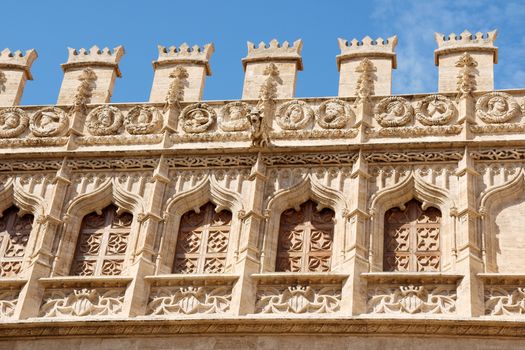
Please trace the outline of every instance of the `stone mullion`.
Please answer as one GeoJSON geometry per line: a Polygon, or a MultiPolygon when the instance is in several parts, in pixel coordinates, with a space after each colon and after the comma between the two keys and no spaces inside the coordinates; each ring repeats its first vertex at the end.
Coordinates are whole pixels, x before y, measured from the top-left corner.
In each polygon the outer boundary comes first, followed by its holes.
{"type": "Polygon", "coordinates": [[[456,243],[457,249],[456,272],[460,274],[465,275],[458,285],[457,294],[457,311],[458,315],[467,317],[483,315],[484,305],[482,283],[477,279],[477,274],[483,272],[483,263],[480,254],[480,244],[478,236],[477,224],[479,215],[477,211],[476,180],[479,175],[475,169],[475,165],[469,154],[469,149],[465,148],[464,158],[460,161],[457,174],[459,189],[457,210],[455,214],[456,228],[456,243]]]}
{"type": "Polygon", "coordinates": [[[32,247],[28,247],[29,261],[29,265],[27,269],[24,273],[28,280],[20,292],[14,315],[14,318],[21,319],[25,319],[38,316],[40,306],[44,291],[38,280],[41,278],[49,277],[51,273],[53,258],[52,247],[54,239],[62,224],[61,215],[65,201],[68,188],[71,183],[67,165],[67,160],[64,159],[62,166],[57,172],[53,182],[54,186],[47,212],[40,216],[35,217],[34,225],[36,224],[38,228],[31,230],[35,240],[32,247]]]}
{"type": "Polygon", "coordinates": [[[355,315],[361,314],[366,312],[366,280],[360,277],[362,273],[369,272],[369,262],[367,258],[367,254],[368,250],[366,246],[367,238],[367,221],[369,217],[367,209],[368,165],[363,156],[361,153],[353,166],[350,185],[346,195],[350,203],[349,211],[343,216],[346,218],[345,227],[345,240],[344,259],[341,272],[350,274],[348,279],[344,282],[342,292],[342,305],[341,310],[345,313],[355,315]]]}
{"type": "Polygon", "coordinates": [[[135,316],[144,315],[146,312],[148,301],[150,286],[144,277],[155,273],[155,263],[154,244],[156,236],[158,232],[159,224],[162,219],[162,201],[164,197],[167,185],[170,181],[168,177],[169,168],[164,157],[162,155],[153,175],[153,182],[151,194],[147,199],[146,206],[146,212],[139,215],[138,220],[140,224],[138,235],[137,244],[133,247],[132,262],[128,269],[128,275],[133,278],[126,291],[123,312],[124,316],[135,316]]]}
{"type": "Polygon", "coordinates": [[[249,178],[251,182],[248,196],[249,200],[247,204],[246,210],[242,218],[242,230],[241,228],[238,250],[238,258],[235,263],[234,272],[240,276],[234,287],[232,295],[232,313],[242,315],[254,313],[255,309],[257,286],[251,275],[260,271],[260,254],[259,239],[264,227],[265,219],[263,215],[264,191],[266,180],[266,168],[262,161],[260,153],[258,159],[253,167],[249,178]]]}

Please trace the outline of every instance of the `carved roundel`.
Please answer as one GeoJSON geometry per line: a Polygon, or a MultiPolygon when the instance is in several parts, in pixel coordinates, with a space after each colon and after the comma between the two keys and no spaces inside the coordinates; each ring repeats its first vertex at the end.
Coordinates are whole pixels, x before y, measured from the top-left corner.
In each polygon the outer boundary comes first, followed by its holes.
{"type": "Polygon", "coordinates": [[[249,128],[250,124],[247,117],[250,112],[250,107],[247,103],[238,101],[236,102],[232,102],[227,104],[222,108],[220,116],[219,123],[220,128],[224,131],[245,131],[249,128]]]}
{"type": "Polygon", "coordinates": [[[332,99],[321,103],[317,112],[317,122],[321,128],[326,129],[341,129],[345,127],[355,116],[351,108],[350,104],[338,99],[332,99]]]}
{"type": "Polygon", "coordinates": [[[418,102],[415,109],[416,115],[416,119],[423,124],[428,126],[437,125],[444,125],[450,122],[456,113],[456,109],[452,101],[444,96],[440,95],[431,95],[418,102]]]}
{"type": "Polygon", "coordinates": [[[374,115],[379,124],[383,127],[398,127],[403,126],[409,123],[413,114],[413,109],[410,104],[407,100],[401,97],[386,97],[377,104],[374,109],[374,115]]]}
{"type": "Polygon", "coordinates": [[[115,107],[111,106],[99,106],[92,110],[87,117],[87,127],[89,131],[92,135],[99,136],[113,135],[117,133],[123,123],[123,116],[119,109],[115,107]]]}
{"type": "Polygon", "coordinates": [[[0,110],[0,138],[11,138],[16,137],[22,134],[28,127],[29,119],[25,111],[19,108],[13,107],[8,108],[0,110]]]}
{"type": "Polygon", "coordinates": [[[160,113],[158,109],[151,106],[139,105],[131,109],[126,116],[125,121],[125,128],[128,133],[134,135],[152,134],[158,132],[162,126],[162,118],[160,113]]]}
{"type": "Polygon", "coordinates": [[[493,123],[504,123],[509,121],[518,116],[521,111],[519,105],[511,95],[500,92],[491,92],[493,93],[488,93],[479,98],[476,104],[476,116],[486,123],[492,124],[493,123]]]}
{"type": "Polygon", "coordinates": [[[215,121],[216,117],[216,113],[209,105],[202,103],[195,103],[184,108],[181,113],[182,129],[187,133],[202,133],[208,130],[212,125],[215,121]]]}
{"type": "Polygon", "coordinates": [[[305,128],[308,124],[313,118],[314,114],[313,110],[303,101],[294,100],[288,102],[281,105],[278,111],[276,119],[277,124],[284,130],[299,130],[305,128]]]}
{"type": "Polygon", "coordinates": [[[67,130],[69,126],[69,120],[67,114],[62,110],[58,108],[53,107],[49,107],[40,110],[33,114],[30,120],[30,129],[34,136],[41,137],[54,137],[63,135],[67,130]]]}

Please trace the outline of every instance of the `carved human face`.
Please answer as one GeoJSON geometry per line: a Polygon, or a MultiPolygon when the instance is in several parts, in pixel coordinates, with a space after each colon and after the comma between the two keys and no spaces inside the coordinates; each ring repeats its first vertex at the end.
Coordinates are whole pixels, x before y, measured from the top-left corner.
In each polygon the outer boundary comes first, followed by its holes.
{"type": "Polygon", "coordinates": [[[444,114],[446,111],[446,104],[441,101],[431,101],[428,105],[427,110],[430,116],[438,115],[437,116],[444,114]]]}
{"type": "Polygon", "coordinates": [[[338,116],[343,114],[343,108],[340,104],[334,103],[329,103],[326,107],[325,112],[326,118],[331,121],[337,118],[338,116]]]}
{"type": "Polygon", "coordinates": [[[106,127],[112,126],[111,125],[113,117],[113,112],[109,110],[102,110],[102,111],[100,114],[99,120],[98,120],[101,126],[106,127]]]}
{"type": "Polygon", "coordinates": [[[14,113],[7,113],[4,119],[4,121],[3,128],[7,129],[11,129],[16,128],[19,124],[19,117],[14,113]]]}
{"type": "Polygon", "coordinates": [[[43,127],[45,127],[53,123],[54,123],[56,116],[52,113],[43,112],[40,122],[40,126],[43,127]]]}
{"type": "Polygon", "coordinates": [[[239,120],[243,118],[244,113],[242,108],[238,106],[233,106],[230,110],[230,120],[239,120]]]}
{"type": "Polygon", "coordinates": [[[149,111],[145,110],[146,109],[141,109],[138,117],[137,118],[137,122],[141,124],[148,123],[150,119],[150,115],[149,111]]]}
{"type": "Polygon", "coordinates": [[[303,117],[303,112],[301,107],[296,105],[296,106],[291,107],[291,108],[288,114],[290,121],[296,123],[300,121],[303,117]]]}
{"type": "Polygon", "coordinates": [[[507,106],[506,102],[503,98],[499,97],[494,97],[489,101],[488,105],[490,110],[497,113],[503,113],[507,110],[507,106]]]}
{"type": "Polygon", "coordinates": [[[388,105],[387,112],[392,115],[397,116],[402,116],[404,113],[404,107],[402,103],[398,102],[393,102],[388,105]]]}

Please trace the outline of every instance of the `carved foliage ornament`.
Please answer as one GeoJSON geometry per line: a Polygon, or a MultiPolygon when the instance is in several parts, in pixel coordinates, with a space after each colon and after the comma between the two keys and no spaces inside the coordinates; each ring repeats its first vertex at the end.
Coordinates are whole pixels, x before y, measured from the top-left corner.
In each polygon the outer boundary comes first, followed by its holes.
{"type": "Polygon", "coordinates": [[[18,301],[19,291],[17,290],[0,290],[0,319],[8,318],[13,316],[18,301]]]}
{"type": "Polygon", "coordinates": [[[188,287],[164,287],[152,289],[147,313],[154,315],[187,314],[200,314],[223,313],[229,310],[232,296],[232,291],[230,286],[212,286],[208,287],[202,286],[190,286],[188,287]]]}
{"type": "Polygon", "coordinates": [[[308,286],[296,285],[283,287],[276,286],[260,287],[257,293],[257,299],[256,312],[261,313],[331,313],[339,310],[341,297],[340,288],[332,286],[308,286]]]}
{"type": "Polygon", "coordinates": [[[196,103],[188,106],[183,109],[181,113],[182,129],[187,133],[202,133],[207,131],[214,123],[216,118],[216,114],[214,110],[208,105],[204,103],[196,103]]]}
{"type": "Polygon", "coordinates": [[[508,94],[500,92],[491,92],[493,93],[488,93],[479,98],[476,104],[476,116],[486,123],[492,124],[493,123],[505,123],[520,115],[521,110],[518,104],[513,97],[508,94]]]}
{"type": "Polygon", "coordinates": [[[277,124],[284,130],[297,130],[304,129],[310,122],[313,118],[314,114],[313,110],[303,101],[294,100],[283,104],[279,107],[276,119],[277,124]]]}
{"type": "Polygon", "coordinates": [[[28,127],[29,123],[29,119],[26,113],[22,109],[14,107],[6,108],[0,111],[0,138],[11,138],[16,137],[22,134],[28,127]]]}
{"type": "Polygon", "coordinates": [[[410,122],[413,114],[413,109],[410,104],[407,100],[401,97],[386,97],[377,104],[374,109],[374,115],[378,123],[383,127],[397,127],[404,126],[410,122]]]}
{"type": "Polygon", "coordinates": [[[525,314],[525,288],[516,286],[485,286],[485,314],[488,315],[498,316],[507,315],[521,315],[525,314]]]}
{"type": "Polygon", "coordinates": [[[321,128],[326,129],[341,129],[345,127],[355,116],[349,104],[341,100],[333,99],[321,103],[317,112],[317,122],[321,128]]]}
{"type": "Polygon", "coordinates": [[[451,100],[441,95],[431,95],[416,104],[415,113],[416,111],[416,119],[421,123],[428,126],[437,125],[444,125],[450,122],[456,113],[456,108],[451,100]]]}
{"type": "Polygon", "coordinates": [[[408,285],[406,286],[383,286],[371,289],[368,293],[369,297],[368,302],[368,312],[379,314],[383,313],[392,314],[406,313],[411,314],[421,313],[428,314],[449,314],[455,312],[456,304],[456,292],[453,286],[437,286],[433,287],[408,285]]]}
{"type": "Polygon", "coordinates": [[[226,104],[222,109],[219,124],[221,129],[228,132],[233,131],[246,131],[250,127],[250,123],[248,117],[250,111],[250,107],[247,103],[238,101],[226,104]]]}
{"type": "Polygon", "coordinates": [[[38,137],[52,137],[59,136],[63,135],[69,126],[69,120],[67,114],[62,110],[58,108],[53,107],[49,107],[40,110],[33,114],[30,120],[30,128],[33,134],[38,137]]]}
{"type": "Polygon", "coordinates": [[[63,290],[52,290],[44,295],[44,299],[40,311],[40,317],[54,317],[75,316],[79,317],[93,315],[118,315],[122,310],[124,298],[124,289],[99,289],[81,288],[83,289],[63,290]]]}
{"type": "Polygon", "coordinates": [[[89,131],[92,135],[99,136],[114,135],[118,132],[123,123],[123,116],[119,109],[115,107],[106,105],[97,107],[90,112],[87,118],[87,127],[89,131]]]}
{"type": "Polygon", "coordinates": [[[160,129],[162,125],[162,118],[157,108],[151,106],[139,105],[131,109],[126,116],[125,121],[125,128],[127,132],[133,135],[140,135],[157,133],[160,129]]]}

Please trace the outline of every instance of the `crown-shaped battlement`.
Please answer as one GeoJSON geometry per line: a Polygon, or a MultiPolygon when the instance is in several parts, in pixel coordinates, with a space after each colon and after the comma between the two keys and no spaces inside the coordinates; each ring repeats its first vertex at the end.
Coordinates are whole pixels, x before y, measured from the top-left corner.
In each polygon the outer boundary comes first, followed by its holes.
{"type": "Polygon", "coordinates": [[[466,30],[459,35],[452,33],[447,36],[441,33],[435,33],[435,37],[438,47],[435,51],[435,58],[436,66],[438,63],[439,55],[442,54],[460,51],[467,51],[471,50],[482,51],[490,51],[494,52],[494,63],[497,63],[497,47],[493,45],[497,36],[497,30],[494,30],[487,33],[478,32],[474,34],[466,30]]]}
{"type": "Polygon", "coordinates": [[[294,41],[292,46],[288,41],[284,41],[281,45],[276,39],[272,39],[268,45],[267,43],[261,41],[258,45],[248,41],[247,43],[248,53],[246,57],[242,61],[245,68],[247,63],[250,62],[268,60],[293,60],[297,61],[299,71],[303,69],[301,56],[302,44],[302,40],[300,39],[294,41]]]}
{"type": "MultiPolygon", "coordinates": [[[[117,46],[112,50],[107,47],[101,49],[95,45],[88,49],[82,48],[78,50],[73,48],[68,48],[68,58],[67,62],[61,65],[64,71],[71,67],[88,66],[113,66],[118,70],[118,65],[125,52],[123,46],[117,46]]],[[[118,76],[120,76],[120,72],[118,72],[118,76]]]]}
{"type": "Polygon", "coordinates": [[[7,48],[6,48],[0,52],[0,67],[9,68],[20,69],[25,71],[29,80],[33,79],[32,78],[30,72],[31,66],[38,56],[36,50],[32,49],[26,51],[25,54],[22,51],[18,50],[14,52],[7,48]]]}
{"type": "Polygon", "coordinates": [[[365,37],[360,41],[354,38],[349,43],[347,39],[338,38],[338,42],[341,53],[336,58],[337,64],[339,69],[341,60],[356,57],[392,57],[392,68],[397,68],[397,63],[395,49],[397,42],[397,34],[385,40],[380,37],[374,40],[368,36],[365,37]]]}
{"type": "Polygon", "coordinates": [[[207,75],[211,75],[211,69],[210,71],[209,61],[215,49],[213,43],[205,44],[202,48],[198,45],[189,46],[186,42],[177,47],[175,46],[166,47],[158,44],[158,59],[152,63],[155,69],[159,66],[168,64],[179,63],[200,63],[205,65],[207,75]]]}

